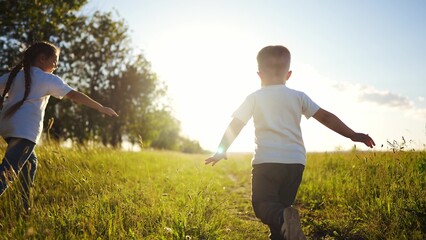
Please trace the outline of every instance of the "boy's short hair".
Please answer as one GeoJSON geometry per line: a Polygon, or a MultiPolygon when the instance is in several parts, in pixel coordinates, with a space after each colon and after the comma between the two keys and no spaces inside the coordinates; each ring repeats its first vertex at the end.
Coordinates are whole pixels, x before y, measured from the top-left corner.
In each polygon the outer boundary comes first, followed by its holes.
{"type": "Polygon", "coordinates": [[[276,45],[272,46],[267,46],[261,49],[257,55],[258,69],[261,72],[267,69],[285,69],[288,71],[290,67],[291,56],[290,52],[286,47],[279,45],[276,45]],[[279,62],[279,65],[276,60],[280,58],[284,58],[284,61],[279,62]]]}

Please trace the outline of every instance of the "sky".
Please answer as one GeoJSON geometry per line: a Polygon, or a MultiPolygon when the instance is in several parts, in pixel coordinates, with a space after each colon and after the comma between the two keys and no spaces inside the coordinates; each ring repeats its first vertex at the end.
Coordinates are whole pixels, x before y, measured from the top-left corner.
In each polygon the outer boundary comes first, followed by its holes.
{"type": "MultiPolygon", "coordinates": [[[[215,151],[233,112],[250,93],[260,88],[260,81],[257,75],[256,55],[261,48],[268,45],[285,45],[292,53],[291,69],[294,73],[286,85],[291,88],[303,91],[324,109],[333,113],[355,131],[369,134],[376,142],[376,150],[386,150],[391,148],[387,141],[401,143],[404,136],[410,148],[425,149],[426,139],[426,29],[426,0],[374,0],[343,0],[303,0],[299,1],[281,0],[218,0],[212,1],[190,0],[89,0],[88,4],[81,12],[88,15],[96,11],[114,11],[116,19],[124,19],[128,27],[134,49],[143,53],[152,65],[152,69],[168,87],[168,101],[172,108],[174,116],[181,122],[181,135],[199,141],[204,149],[215,151]]],[[[301,120],[302,132],[307,151],[321,152],[350,149],[355,146],[359,149],[367,150],[362,144],[354,143],[321,125],[314,118],[301,120]]],[[[228,151],[252,152],[254,148],[254,123],[249,122],[228,151]]]]}

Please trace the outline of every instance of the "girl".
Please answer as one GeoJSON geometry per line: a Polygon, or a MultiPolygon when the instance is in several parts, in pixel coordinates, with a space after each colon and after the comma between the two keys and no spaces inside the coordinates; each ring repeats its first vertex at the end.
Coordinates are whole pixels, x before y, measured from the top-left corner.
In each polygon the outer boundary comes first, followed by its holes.
{"type": "Polygon", "coordinates": [[[37,166],[37,159],[34,149],[42,133],[44,114],[50,95],[60,99],[64,97],[94,109],[109,116],[118,117],[117,113],[113,109],[103,106],[86,95],[73,89],[69,86],[60,78],[52,73],[57,67],[60,50],[54,45],[48,42],[36,42],[24,51],[23,60],[11,70],[11,72],[0,77],[0,123],[0,135],[4,138],[8,145],[3,159],[0,165],[0,197],[8,187],[8,182],[14,179],[17,174],[22,170],[21,179],[23,188],[23,192],[22,196],[25,210],[30,211],[29,196],[30,187],[33,183],[37,166]]]}

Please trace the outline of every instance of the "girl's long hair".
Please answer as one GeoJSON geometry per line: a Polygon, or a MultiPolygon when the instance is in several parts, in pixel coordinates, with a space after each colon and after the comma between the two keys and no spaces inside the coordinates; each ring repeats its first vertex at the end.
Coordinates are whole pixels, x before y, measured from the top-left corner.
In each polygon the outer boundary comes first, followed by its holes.
{"type": "Polygon", "coordinates": [[[15,78],[19,71],[23,68],[24,72],[25,86],[25,90],[23,99],[10,107],[5,113],[3,117],[6,118],[10,118],[23,104],[27,98],[30,92],[32,79],[31,78],[30,69],[32,65],[35,61],[39,55],[43,54],[47,57],[51,57],[60,50],[57,47],[51,43],[42,41],[33,44],[25,50],[23,60],[14,67],[11,71],[9,76],[3,93],[0,98],[0,106],[2,106],[7,93],[8,93],[15,78]]]}

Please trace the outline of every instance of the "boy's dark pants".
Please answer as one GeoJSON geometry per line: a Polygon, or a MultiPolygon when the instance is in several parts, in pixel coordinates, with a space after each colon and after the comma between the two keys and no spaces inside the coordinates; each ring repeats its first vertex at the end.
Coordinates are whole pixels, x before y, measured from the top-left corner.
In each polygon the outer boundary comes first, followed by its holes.
{"type": "Polygon", "coordinates": [[[252,174],[252,203],[255,214],[261,221],[269,226],[271,232],[270,239],[283,239],[281,232],[281,227],[283,223],[283,212],[284,208],[291,206],[294,202],[297,191],[301,182],[304,169],[304,165],[299,164],[262,163],[262,164],[253,165],[252,174]]]}

